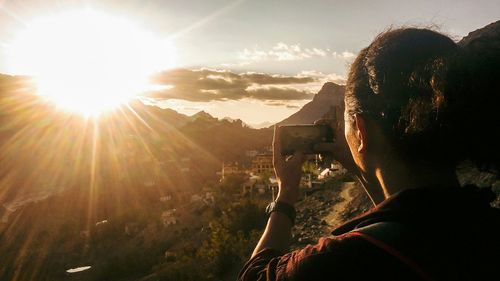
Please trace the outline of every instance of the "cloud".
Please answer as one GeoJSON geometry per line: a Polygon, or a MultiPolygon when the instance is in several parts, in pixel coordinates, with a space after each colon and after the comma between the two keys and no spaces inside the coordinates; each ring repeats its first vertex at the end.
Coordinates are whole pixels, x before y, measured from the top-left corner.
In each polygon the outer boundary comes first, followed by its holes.
{"type": "Polygon", "coordinates": [[[253,83],[265,85],[268,84],[297,84],[310,83],[315,81],[314,77],[300,76],[288,76],[272,75],[260,73],[245,73],[240,75],[246,79],[247,79],[253,83]]]}
{"type": "Polygon", "coordinates": [[[355,57],[355,54],[351,52],[347,51],[345,51],[340,53],[334,52],[333,51],[332,56],[336,58],[346,59],[350,59],[355,57]]]}
{"type": "Polygon", "coordinates": [[[345,59],[345,60],[353,58],[355,54],[348,51],[341,52],[331,51],[330,49],[314,48],[316,47],[308,48],[304,48],[299,44],[291,44],[291,45],[280,42],[274,46],[269,50],[264,50],[257,47],[253,49],[246,48],[243,50],[237,53],[237,57],[241,60],[240,65],[248,64],[252,62],[271,61],[294,61],[315,58],[327,57],[337,59],[345,59]]]}
{"type": "Polygon", "coordinates": [[[302,107],[300,106],[302,105],[291,103],[282,102],[276,101],[269,101],[265,103],[265,105],[270,106],[285,107],[290,109],[294,109],[302,107]]]}
{"type": "Polygon", "coordinates": [[[145,96],[161,99],[178,99],[199,102],[233,100],[250,99],[266,101],[271,101],[275,100],[284,101],[289,101],[306,100],[311,99],[317,87],[313,89],[307,87],[307,85],[317,84],[321,80],[317,76],[300,75],[294,76],[274,75],[262,73],[249,72],[243,73],[235,73],[227,70],[207,69],[199,69],[195,70],[187,69],[176,69],[163,72],[153,77],[154,89],[149,92],[145,96]]]}
{"type": "Polygon", "coordinates": [[[262,87],[251,87],[247,88],[247,92],[249,93],[250,97],[255,99],[262,100],[300,100],[311,99],[312,95],[305,91],[289,87],[267,86],[262,87]]]}
{"type": "Polygon", "coordinates": [[[312,70],[310,71],[303,71],[298,75],[300,76],[309,77],[320,83],[321,83],[321,85],[327,82],[333,82],[337,84],[342,84],[342,85],[346,83],[346,77],[335,73],[326,74],[319,71],[312,70]]]}

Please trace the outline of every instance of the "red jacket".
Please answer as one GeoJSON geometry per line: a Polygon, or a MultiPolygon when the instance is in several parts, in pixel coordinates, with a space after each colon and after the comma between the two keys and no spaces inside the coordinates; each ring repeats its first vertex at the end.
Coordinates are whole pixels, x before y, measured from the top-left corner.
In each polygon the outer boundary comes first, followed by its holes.
{"type": "Polygon", "coordinates": [[[500,266],[500,210],[493,208],[489,204],[496,196],[488,189],[480,189],[471,186],[462,188],[445,188],[411,189],[405,190],[393,196],[370,211],[334,230],[331,237],[320,239],[318,243],[290,253],[281,253],[272,249],[264,249],[246,263],[239,275],[238,280],[409,280],[496,280],[500,275],[496,267],[500,266]]]}

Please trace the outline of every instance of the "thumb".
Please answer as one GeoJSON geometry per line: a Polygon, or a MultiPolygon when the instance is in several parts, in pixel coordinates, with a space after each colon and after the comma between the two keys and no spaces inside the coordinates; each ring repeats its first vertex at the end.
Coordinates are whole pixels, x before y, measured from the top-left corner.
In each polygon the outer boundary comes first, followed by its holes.
{"type": "Polygon", "coordinates": [[[293,155],[289,157],[288,162],[292,162],[296,164],[300,165],[306,160],[306,156],[303,152],[299,151],[295,151],[293,155]]]}

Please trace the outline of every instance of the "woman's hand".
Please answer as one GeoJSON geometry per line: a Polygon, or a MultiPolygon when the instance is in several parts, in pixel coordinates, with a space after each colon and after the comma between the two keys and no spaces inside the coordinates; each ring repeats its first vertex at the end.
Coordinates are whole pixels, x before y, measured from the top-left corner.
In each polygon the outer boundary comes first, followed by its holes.
{"type": "Polygon", "coordinates": [[[288,203],[292,205],[296,203],[300,197],[299,186],[302,175],[302,167],[305,157],[300,151],[291,156],[283,156],[281,153],[281,149],[280,132],[279,128],[275,127],[273,142],[273,163],[279,187],[279,192],[276,200],[288,203]]]}
{"type": "Polygon", "coordinates": [[[316,144],[314,148],[317,151],[327,151],[326,156],[331,158],[339,162],[343,167],[351,172],[357,172],[357,167],[354,161],[344,134],[344,121],[340,119],[340,122],[335,122],[335,120],[329,119],[320,119],[315,121],[315,125],[330,125],[334,133],[334,138],[333,142],[328,142],[316,144]]]}

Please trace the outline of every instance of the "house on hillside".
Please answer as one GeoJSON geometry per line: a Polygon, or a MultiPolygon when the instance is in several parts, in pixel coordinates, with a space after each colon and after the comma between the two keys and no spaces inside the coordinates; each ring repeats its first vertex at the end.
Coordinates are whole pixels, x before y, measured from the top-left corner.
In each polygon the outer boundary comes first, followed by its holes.
{"type": "Polygon", "coordinates": [[[170,209],[172,210],[167,210],[161,213],[161,220],[164,226],[174,225],[177,224],[178,221],[176,217],[176,209],[170,209]]]}
{"type": "Polygon", "coordinates": [[[252,160],[252,173],[255,175],[260,175],[264,174],[273,175],[274,173],[273,159],[273,155],[268,153],[263,153],[256,155],[252,160]]]}
{"type": "Polygon", "coordinates": [[[240,175],[245,173],[245,171],[241,170],[239,166],[238,162],[224,162],[222,166],[221,179],[222,180],[224,180],[227,176],[232,175],[240,175]]]}
{"type": "Polygon", "coordinates": [[[331,163],[330,167],[323,169],[320,173],[317,178],[319,180],[323,180],[329,177],[336,175],[342,175],[348,172],[347,171],[340,163],[331,163]]]}
{"type": "Polygon", "coordinates": [[[260,153],[256,150],[247,150],[246,152],[245,150],[245,155],[246,157],[250,157],[252,158],[258,155],[260,153]]]}
{"type": "Polygon", "coordinates": [[[191,158],[187,157],[183,157],[180,161],[179,163],[180,171],[184,173],[186,173],[190,171],[191,170],[192,162],[191,158]]]}
{"type": "Polygon", "coordinates": [[[270,178],[265,179],[261,176],[253,175],[243,184],[242,195],[247,195],[252,196],[257,194],[259,195],[263,195],[267,193],[271,193],[273,197],[273,201],[278,189],[278,184],[277,180],[273,177],[268,177],[270,178]]]}

